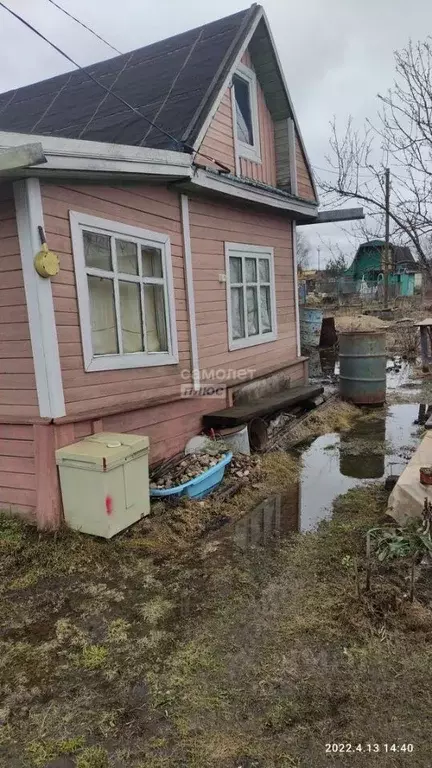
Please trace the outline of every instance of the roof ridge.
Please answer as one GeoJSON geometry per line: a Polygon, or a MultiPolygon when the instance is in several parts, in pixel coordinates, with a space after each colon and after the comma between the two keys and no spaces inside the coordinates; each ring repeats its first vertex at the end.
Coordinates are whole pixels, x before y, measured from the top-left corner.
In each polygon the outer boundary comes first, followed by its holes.
{"type": "Polygon", "coordinates": [[[242,40],[244,40],[246,33],[252,22],[257,12],[261,11],[261,5],[254,3],[244,12],[245,14],[243,21],[211,82],[187,128],[182,136],[182,140],[188,143],[193,144],[191,136],[198,120],[203,114],[205,107],[212,104],[222,76],[222,73],[229,69],[228,63],[234,59],[236,50],[241,46],[242,40]]]}

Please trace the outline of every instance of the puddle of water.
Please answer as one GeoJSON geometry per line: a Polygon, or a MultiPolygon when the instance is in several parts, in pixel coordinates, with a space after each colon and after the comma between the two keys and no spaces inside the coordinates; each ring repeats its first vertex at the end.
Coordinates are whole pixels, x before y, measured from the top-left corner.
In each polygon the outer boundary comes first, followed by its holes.
{"type": "Polygon", "coordinates": [[[232,525],[228,526],[225,532],[237,547],[244,550],[254,546],[268,546],[295,531],[308,531],[313,529],[324,519],[330,516],[334,499],[356,486],[375,480],[382,480],[390,474],[401,474],[418,444],[418,423],[427,407],[411,403],[391,406],[387,411],[383,409],[374,411],[370,418],[358,422],[349,432],[341,434],[328,434],[317,438],[302,451],[303,467],[299,483],[295,485],[289,494],[271,496],[232,525]]]}
{"type": "Polygon", "coordinates": [[[258,505],[234,524],[229,532],[230,538],[237,547],[244,550],[254,546],[269,546],[291,533],[299,530],[300,526],[299,516],[300,512],[300,483],[295,483],[289,493],[272,495],[258,505]]]}
{"type": "Polygon", "coordinates": [[[400,474],[408,462],[418,443],[417,425],[419,416],[419,406],[415,404],[393,405],[387,412],[376,412],[371,420],[359,421],[348,433],[327,435],[317,438],[303,454],[303,468],[301,480],[301,530],[309,530],[331,513],[332,504],[336,497],[359,484],[372,480],[382,480],[390,474],[400,474]]]}

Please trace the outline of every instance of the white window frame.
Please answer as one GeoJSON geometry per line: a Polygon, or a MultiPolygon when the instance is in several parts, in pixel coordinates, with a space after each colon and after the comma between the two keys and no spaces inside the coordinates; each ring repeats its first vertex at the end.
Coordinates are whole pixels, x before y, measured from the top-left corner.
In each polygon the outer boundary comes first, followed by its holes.
{"type": "MultiPolygon", "coordinates": [[[[124,369],[178,364],[178,351],[170,239],[168,235],[157,233],[119,222],[113,221],[70,210],[70,220],[81,333],[85,371],[96,371],[124,369]],[[121,279],[135,283],[164,284],[164,295],[166,312],[168,347],[168,352],[142,352],[95,355],[93,351],[91,328],[90,300],[87,274],[113,279],[113,273],[121,279]],[[115,250],[113,249],[113,270],[109,271],[87,267],[85,263],[83,230],[128,240],[139,244],[145,244],[159,248],[162,254],[164,278],[143,278],[118,271],[115,250]]],[[[114,288],[116,319],[119,334],[119,317],[118,312],[119,300],[116,280],[114,280],[114,288]]]]}
{"type": "MultiPolygon", "coordinates": [[[[274,263],[274,248],[246,244],[225,242],[225,258],[227,294],[228,336],[228,346],[230,351],[274,341],[278,338],[277,329],[277,317],[274,263]],[[247,332],[247,316],[245,270],[245,258],[256,258],[257,264],[257,284],[259,288],[259,259],[268,259],[270,268],[270,286],[272,331],[268,333],[260,333],[256,335],[239,339],[233,339],[231,305],[231,287],[243,285],[244,297],[244,320],[245,332],[247,332]],[[242,261],[242,284],[231,284],[230,275],[230,257],[240,257],[242,261]]],[[[260,313],[258,310],[258,321],[261,325],[260,313]]],[[[259,301],[259,289],[258,291],[258,303],[259,301]]]]}
{"type": "Polygon", "coordinates": [[[257,88],[257,79],[254,71],[242,63],[237,66],[235,74],[248,84],[251,113],[253,137],[254,141],[253,145],[248,144],[240,140],[237,133],[237,120],[234,81],[232,86],[233,94],[233,123],[238,157],[243,157],[257,163],[261,163],[261,154],[258,107],[257,88]]]}

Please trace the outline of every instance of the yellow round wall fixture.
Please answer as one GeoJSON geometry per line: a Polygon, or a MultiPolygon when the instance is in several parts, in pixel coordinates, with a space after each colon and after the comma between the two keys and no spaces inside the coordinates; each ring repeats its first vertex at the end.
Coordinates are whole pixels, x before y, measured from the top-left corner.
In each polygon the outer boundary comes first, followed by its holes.
{"type": "Polygon", "coordinates": [[[46,278],[55,277],[58,273],[60,268],[59,265],[59,259],[56,253],[49,251],[45,243],[41,250],[36,255],[34,259],[34,265],[36,270],[41,277],[46,278]]]}

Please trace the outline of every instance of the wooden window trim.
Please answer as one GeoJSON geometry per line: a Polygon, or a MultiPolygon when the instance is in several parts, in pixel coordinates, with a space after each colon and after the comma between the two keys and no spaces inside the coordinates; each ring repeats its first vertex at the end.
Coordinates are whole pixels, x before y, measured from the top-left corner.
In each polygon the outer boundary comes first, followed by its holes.
{"type": "MultiPolygon", "coordinates": [[[[225,248],[227,298],[228,334],[228,346],[230,351],[240,349],[274,341],[278,338],[277,329],[276,295],[275,286],[274,261],[274,249],[270,247],[251,245],[238,243],[226,242],[225,248]],[[259,268],[258,260],[261,258],[268,258],[270,269],[270,287],[272,331],[269,333],[259,334],[249,337],[238,339],[233,339],[232,328],[231,301],[230,258],[242,255],[245,259],[249,257],[257,259],[257,271],[259,268]]],[[[243,273],[243,282],[245,277],[243,273]]],[[[247,324],[245,321],[245,329],[247,324]]]]}
{"type": "MultiPolygon", "coordinates": [[[[85,371],[93,371],[114,370],[178,364],[178,353],[173,280],[170,239],[167,235],[146,230],[119,222],[105,219],[70,210],[70,220],[80,323],[85,371]],[[90,302],[87,274],[97,274],[110,277],[111,273],[86,266],[84,253],[83,230],[87,230],[113,237],[125,237],[140,244],[144,243],[160,247],[164,264],[165,275],[164,279],[168,341],[168,352],[139,352],[118,354],[94,355],[91,335],[90,302]]],[[[131,282],[139,282],[141,278],[127,274],[127,280],[131,282]]],[[[145,282],[157,284],[162,281],[157,278],[145,278],[145,282]]]]}
{"type": "MultiPolygon", "coordinates": [[[[248,84],[249,93],[254,144],[250,145],[240,140],[237,134],[237,120],[236,111],[233,112],[233,123],[236,147],[238,156],[242,157],[261,164],[261,154],[257,89],[257,80],[255,72],[252,69],[241,63],[237,68],[235,74],[242,79],[248,84]]],[[[233,85],[233,106],[235,109],[235,94],[233,85]]]]}

